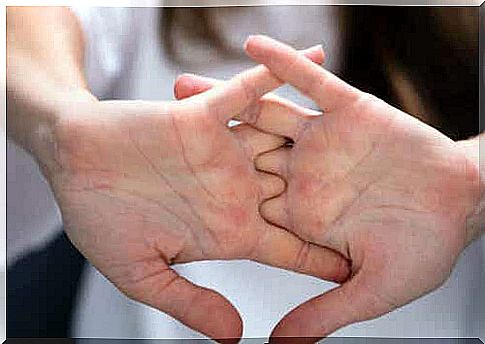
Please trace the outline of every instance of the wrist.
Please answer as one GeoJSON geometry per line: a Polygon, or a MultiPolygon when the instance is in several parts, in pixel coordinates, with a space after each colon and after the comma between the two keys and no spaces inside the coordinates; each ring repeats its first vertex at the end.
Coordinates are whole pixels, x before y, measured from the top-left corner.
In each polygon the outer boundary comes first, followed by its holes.
{"type": "Polygon", "coordinates": [[[27,117],[30,123],[25,125],[30,128],[22,128],[22,131],[28,133],[23,146],[31,153],[38,163],[46,176],[46,177],[56,169],[60,167],[58,158],[60,140],[58,136],[60,123],[64,122],[67,117],[74,116],[78,113],[98,102],[98,101],[89,91],[79,88],[74,89],[66,89],[60,92],[53,92],[50,94],[43,93],[44,98],[35,104],[34,111],[38,111],[35,117],[27,117]]]}
{"type": "Polygon", "coordinates": [[[75,82],[61,81],[55,78],[46,70],[40,67],[34,59],[13,46],[9,46],[7,61],[7,130],[8,136],[29,153],[42,165],[49,165],[53,150],[55,128],[60,118],[69,113],[69,109],[76,109],[80,103],[96,101],[87,89],[82,78],[75,82]]]}
{"type": "Polygon", "coordinates": [[[463,149],[471,165],[471,168],[477,172],[473,174],[477,176],[477,179],[474,183],[473,198],[476,200],[475,205],[467,218],[466,231],[467,229],[467,244],[469,244],[485,233],[485,166],[479,166],[484,163],[484,160],[480,158],[481,145],[485,144],[482,135],[479,136],[463,141],[458,142],[459,146],[463,149]]]}

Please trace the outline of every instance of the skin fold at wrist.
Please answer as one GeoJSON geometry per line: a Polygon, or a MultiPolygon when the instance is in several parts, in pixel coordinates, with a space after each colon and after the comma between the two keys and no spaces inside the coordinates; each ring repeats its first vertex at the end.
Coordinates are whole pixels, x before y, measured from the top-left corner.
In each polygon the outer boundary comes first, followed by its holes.
{"type": "Polygon", "coordinates": [[[483,160],[481,157],[481,151],[480,146],[484,143],[482,135],[463,141],[458,142],[458,145],[462,147],[472,166],[471,168],[476,171],[476,188],[474,191],[474,197],[476,200],[476,205],[470,213],[467,218],[466,231],[467,229],[467,244],[469,244],[485,233],[485,178],[483,165],[483,160]]]}
{"type": "Polygon", "coordinates": [[[43,89],[35,88],[36,83],[31,83],[23,87],[17,87],[17,80],[12,80],[8,86],[8,94],[9,108],[7,124],[8,137],[25,150],[30,153],[37,162],[46,176],[57,166],[56,158],[58,149],[58,141],[57,134],[59,125],[67,118],[80,115],[89,111],[98,101],[86,88],[60,87],[49,82],[43,81],[43,89]],[[25,90],[30,91],[28,96],[25,90]]]}

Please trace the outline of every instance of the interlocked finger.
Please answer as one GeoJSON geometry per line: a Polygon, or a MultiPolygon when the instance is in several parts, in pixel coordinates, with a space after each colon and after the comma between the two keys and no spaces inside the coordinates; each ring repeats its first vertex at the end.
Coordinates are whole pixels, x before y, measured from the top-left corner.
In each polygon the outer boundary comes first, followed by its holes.
{"type": "Polygon", "coordinates": [[[273,174],[277,174],[285,179],[288,179],[288,167],[289,157],[291,153],[291,148],[287,147],[283,147],[278,149],[262,154],[256,157],[255,162],[256,169],[263,172],[268,172],[273,174]]]}

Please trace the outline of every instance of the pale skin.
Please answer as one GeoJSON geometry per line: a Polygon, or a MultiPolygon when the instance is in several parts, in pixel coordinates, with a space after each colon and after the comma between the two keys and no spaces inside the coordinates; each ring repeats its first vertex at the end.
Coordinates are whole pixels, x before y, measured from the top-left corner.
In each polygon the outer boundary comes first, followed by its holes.
{"type": "MultiPolygon", "coordinates": [[[[315,101],[324,112],[323,116],[278,98],[262,99],[254,126],[267,132],[290,138],[295,142],[292,148],[282,148],[259,156],[256,163],[259,169],[280,175],[289,183],[285,193],[264,203],[261,209],[262,215],[271,222],[289,230],[306,240],[339,252],[351,262],[352,277],[339,287],[312,299],[294,309],[281,320],[272,333],[272,341],[294,343],[298,336],[301,343],[311,343],[349,324],[378,317],[439,287],[448,277],[458,256],[468,244],[484,233],[479,220],[483,213],[483,180],[480,176],[478,157],[479,137],[456,143],[424,123],[372,96],[359,91],[322,68],[300,58],[292,48],[264,36],[248,38],[245,51],[256,61],[268,67],[274,77],[292,85],[315,101]]],[[[181,98],[202,92],[218,84],[216,80],[188,75],[176,87],[181,98]]]]}
{"type": "MultiPolygon", "coordinates": [[[[236,310],[219,293],[190,284],[168,267],[173,263],[210,259],[249,259],[341,282],[348,276],[346,256],[352,260],[352,278],[334,291],[305,303],[285,317],[273,332],[273,337],[298,336],[320,338],[347,324],[381,315],[437,287],[448,275],[456,258],[466,245],[479,236],[478,176],[477,139],[456,144],[405,114],[329,76],[320,86],[328,72],[295,58],[295,51],[274,41],[251,39],[245,49],[256,61],[266,64],[274,76],[264,67],[257,67],[208,92],[181,102],[100,102],[88,92],[82,73],[82,34],[67,9],[42,10],[9,8],[7,15],[7,48],[8,134],[33,155],[42,167],[58,199],[69,236],[90,261],[127,295],[161,310],[213,338],[240,338],[242,325],[236,310]],[[326,112],[324,117],[277,98],[261,96],[281,84],[280,79],[295,85],[315,99],[326,112]],[[289,189],[280,197],[264,202],[285,189],[280,178],[259,173],[253,166],[256,159],[256,167],[286,177],[289,189]],[[229,130],[225,123],[236,114],[250,124],[229,130]],[[293,150],[275,150],[283,144],[282,135],[295,140],[293,150]],[[413,251],[413,257],[403,250],[403,240],[413,251]],[[260,203],[263,217],[279,227],[269,225],[258,214],[260,203]],[[272,135],[259,132],[250,127],[257,127],[272,135]],[[406,143],[406,152],[396,142],[406,143]],[[307,212],[308,201],[314,209],[307,212]]],[[[320,48],[309,52],[311,60],[322,60],[320,48]]],[[[178,79],[181,85],[191,77],[178,79]]]]}
{"type": "MultiPolygon", "coordinates": [[[[226,259],[247,259],[335,281],[343,281],[350,271],[346,259],[332,250],[304,241],[295,234],[268,223],[260,216],[258,209],[262,202],[283,192],[285,184],[280,177],[258,172],[254,165],[254,157],[279,147],[285,143],[283,138],[258,131],[246,124],[230,129],[226,123],[234,116],[251,123],[251,110],[262,95],[281,85],[262,65],[242,73],[220,87],[188,100],[169,102],[119,101],[99,101],[89,93],[82,72],[82,35],[71,13],[66,8],[9,8],[7,14],[7,51],[8,135],[35,157],[49,181],[60,207],[66,232],[79,250],[112,282],[126,295],[169,314],[180,321],[214,339],[240,339],[243,324],[235,308],[220,293],[192,284],[170,268],[171,264],[203,260],[226,259]],[[211,314],[211,321],[207,321],[207,314],[211,314]]],[[[324,58],[321,46],[303,52],[306,56],[318,63],[324,58]]]]}

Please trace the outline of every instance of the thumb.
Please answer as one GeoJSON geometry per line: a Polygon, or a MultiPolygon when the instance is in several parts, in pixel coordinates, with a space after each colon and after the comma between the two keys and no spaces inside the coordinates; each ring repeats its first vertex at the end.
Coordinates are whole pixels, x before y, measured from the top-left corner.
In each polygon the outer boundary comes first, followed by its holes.
{"type": "Polygon", "coordinates": [[[129,297],[166,313],[191,328],[221,343],[237,343],[242,335],[242,321],[238,313],[228,300],[218,293],[212,290],[195,285],[179,275],[172,269],[165,264],[155,274],[149,275],[122,288],[129,297]]]}
{"type": "Polygon", "coordinates": [[[272,332],[270,342],[279,344],[294,343],[300,344],[315,343],[321,339],[326,337],[337,330],[345,326],[353,323],[372,319],[391,310],[390,306],[385,304],[372,289],[364,286],[368,285],[363,274],[357,274],[350,280],[344,284],[321,295],[309,300],[288,313],[277,325],[272,332]]]}

